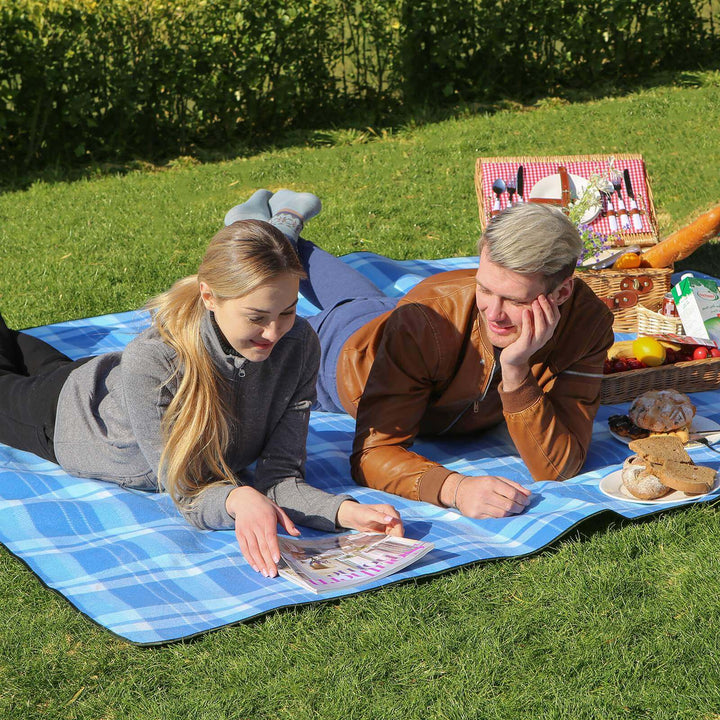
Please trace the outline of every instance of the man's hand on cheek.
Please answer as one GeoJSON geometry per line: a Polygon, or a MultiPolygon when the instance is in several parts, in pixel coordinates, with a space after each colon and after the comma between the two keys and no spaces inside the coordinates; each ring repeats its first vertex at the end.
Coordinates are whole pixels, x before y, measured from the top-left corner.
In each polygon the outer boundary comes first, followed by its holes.
{"type": "Polygon", "coordinates": [[[529,360],[531,356],[545,345],[551,338],[560,319],[560,312],[557,304],[553,296],[539,295],[531,304],[529,308],[523,309],[520,333],[517,339],[501,351],[500,360],[502,370],[503,386],[506,391],[514,390],[523,382],[529,371],[529,360]]]}

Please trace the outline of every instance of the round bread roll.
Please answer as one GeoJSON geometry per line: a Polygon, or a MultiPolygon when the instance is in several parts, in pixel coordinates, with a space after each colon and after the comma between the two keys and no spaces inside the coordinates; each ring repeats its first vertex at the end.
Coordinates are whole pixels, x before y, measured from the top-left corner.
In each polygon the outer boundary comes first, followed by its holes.
{"type": "Polygon", "coordinates": [[[639,499],[646,500],[650,500],[660,498],[670,492],[670,488],[663,484],[658,477],[647,472],[645,463],[637,456],[633,455],[625,460],[621,475],[624,486],[631,495],[639,499]]]}
{"type": "Polygon", "coordinates": [[[635,425],[653,432],[668,432],[689,427],[695,414],[696,409],[687,395],[674,390],[664,390],[648,391],[634,400],[629,410],[629,417],[635,425]]]}

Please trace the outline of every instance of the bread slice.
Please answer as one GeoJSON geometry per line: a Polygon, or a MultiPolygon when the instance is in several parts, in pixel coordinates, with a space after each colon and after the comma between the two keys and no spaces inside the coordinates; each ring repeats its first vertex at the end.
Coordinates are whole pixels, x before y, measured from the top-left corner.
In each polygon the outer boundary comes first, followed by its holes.
{"type": "Polygon", "coordinates": [[[661,464],[666,461],[675,461],[681,463],[692,464],[692,460],[686,451],[682,442],[678,437],[667,435],[658,435],[632,441],[629,444],[629,448],[641,457],[654,464],[661,464]]]}
{"type": "Polygon", "coordinates": [[[670,488],[692,494],[699,494],[708,492],[713,488],[717,474],[714,468],[689,464],[672,460],[667,460],[660,465],[653,465],[654,472],[663,484],[670,488]]]}

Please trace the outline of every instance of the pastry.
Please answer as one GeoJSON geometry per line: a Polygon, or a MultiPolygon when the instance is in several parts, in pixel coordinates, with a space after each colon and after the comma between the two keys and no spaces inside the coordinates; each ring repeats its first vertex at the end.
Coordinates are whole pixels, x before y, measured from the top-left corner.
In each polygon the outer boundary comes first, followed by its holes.
{"type": "Polygon", "coordinates": [[[688,396],[675,390],[663,390],[649,391],[636,398],[631,405],[628,413],[630,420],[638,426],[654,433],[665,433],[675,431],[686,430],[690,427],[696,410],[688,396]]]}
{"type": "Polygon", "coordinates": [[[649,500],[660,498],[670,492],[670,487],[664,484],[657,475],[650,470],[647,463],[637,456],[634,455],[625,460],[621,475],[623,485],[630,494],[638,499],[649,500]]]}
{"type": "Polygon", "coordinates": [[[608,418],[608,423],[610,430],[619,436],[633,440],[643,438],[649,436],[649,431],[639,427],[632,422],[628,415],[621,415],[613,415],[608,418]]]}

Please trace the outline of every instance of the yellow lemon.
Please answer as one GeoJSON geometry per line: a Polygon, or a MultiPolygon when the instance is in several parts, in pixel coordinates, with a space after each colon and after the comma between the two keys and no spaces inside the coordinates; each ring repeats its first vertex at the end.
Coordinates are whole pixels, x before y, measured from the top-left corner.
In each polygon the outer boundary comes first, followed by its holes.
{"type": "Polygon", "coordinates": [[[665,362],[666,356],[666,348],[653,338],[649,337],[640,337],[633,341],[632,347],[634,356],[646,365],[652,367],[661,365],[665,362]]]}

